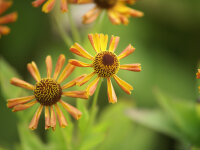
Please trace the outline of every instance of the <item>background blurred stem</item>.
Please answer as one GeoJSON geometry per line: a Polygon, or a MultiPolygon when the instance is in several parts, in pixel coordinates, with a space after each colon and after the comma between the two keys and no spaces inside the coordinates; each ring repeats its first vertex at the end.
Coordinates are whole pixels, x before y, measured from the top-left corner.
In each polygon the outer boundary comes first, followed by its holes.
{"type": "MultiPolygon", "coordinates": [[[[68,11],[69,22],[70,24],[72,35],[74,41],[77,42],[81,42],[80,34],[79,33],[76,25],[74,21],[75,19],[74,20],[71,13],[71,9],[70,11],[68,11]]],[[[70,10],[70,6],[68,6],[69,8],[70,10]]]]}
{"type": "Polygon", "coordinates": [[[59,21],[58,16],[57,17],[54,13],[53,15],[53,19],[55,20],[55,23],[58,28],[58,30],[62,38],[68,47],[72,47],[71,46],[73,43],[71,39],[66,33],[66,32],[62,26],[61,22],[59,21]]]}

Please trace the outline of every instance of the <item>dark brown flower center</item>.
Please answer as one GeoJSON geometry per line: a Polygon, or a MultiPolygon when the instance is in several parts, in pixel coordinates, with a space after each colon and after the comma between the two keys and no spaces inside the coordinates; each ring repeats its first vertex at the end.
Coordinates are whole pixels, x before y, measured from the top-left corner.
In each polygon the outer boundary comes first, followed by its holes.
{"type": "Polygon", "coordinates": [[[98,74],[99,77],[103,77],[108,78],[106,77],[111,77],[118,72],[120,63],[117,57],[114,53],[108,51],[104,51],[99,53],[95,56],[95,58],[93,62],[94,71],[98,74]]]}
{"type": "Polygon", "coordinates": [[[51,79],[43,79],[39,82],[37,82],[34,90],[34,94],[37,100],[41,105],[50,106],[56,103],[60,100],[62,92],[62,90],[60,86],[55,80],[51,79]]]}
{"type": "Polygon", "coordinates": [[[107,9],[111,8],[116,4],[118,0],[94,0],[94,1],[97,5],[99,7],[103,9],[107,9]]]}

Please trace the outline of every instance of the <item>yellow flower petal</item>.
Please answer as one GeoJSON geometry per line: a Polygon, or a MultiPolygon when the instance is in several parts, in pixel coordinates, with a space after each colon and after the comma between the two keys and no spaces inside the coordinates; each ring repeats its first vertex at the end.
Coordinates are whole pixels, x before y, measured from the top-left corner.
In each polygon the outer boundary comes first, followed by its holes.
{"type": "Polygon", "coordinates": [[[14,112],[24,110],[31,107],[32,106],[38,102],[39,101],[35,100],[33,101],[25,104],[21,104],[14,106],[14,107],[12,111],[14,112]]]}
{"type": "Polygon", "coordinates": [[[55,71],[53,76],[54,80],[56,80],[65,62],[65,56],[62,54],[61,54],[58,59],[56,65],[55,71]]]}
{"type": "Polygon", "coordinates": [[[26,103],[34,99],[35,98],[34,94],[33,96],[22,97],[18,98],[8,99],[7,102],[8,102],[7,105],[8,108],[12,108],[17,105],[26,103]]]}
{"type": "Polygon", "coordinates": [[[2,17],[0,17],[0,24],[5,24],[9,23],[14,22],[17,20],[17,15],[18,17],[17,12],[12,12],[14,13],[11,13],[2,17]]]}
{"type": "Polygon", "coordinates": [[[53,132],[56,128],[56,117],[55,112],[53,108],[53,106],[50,106],[51,115],[50,122],[51,126],[53,130],[53,132]]]}
{"type": "Polygon", "coordinates": [[[75,67],[75,66],[70,64],[69,62],[66,67],[65,67],[63,71],[59,77],[57,81],[59,83],[61,83],[74,71],[75,67]]]}
{"type": "Polygon", "coordinates": [[[0,14],[4,13],[12,4],[12,2],[10,1],[1,1],[0,4],[1,2],[0,7],[0,14]]]}
{"type": "Polygon", "coordinates": [[[77,83],[78,86],[81,86],[89,81],[89,80],[97,73],[93,72],[92,73],[86,76],[81,80],[78,82],[77,83]]]}
{"type": "Polygon", "coordinates": [[[80,76],[67,83],[60,88],[65,89],[75,86],[77,83],[78,82],[86,77],[86,74],[84,74],[80,76]]]}
{"type": "Polygon", "coordinates": [[[126,57],[135,51],[135,49],[130,43],[118,56],[118,58],[119,60],[125,57],[126,57]]]}
{"type": "Polygon", "coordinates": [[[133,87],[129,84],[123,80],[121,79],[116,75],[113,76],[113,77],[117,83],[122,89],[123,90],[128,94],[130,95],[131,94],[131,90],[133,90],[133,87]]]}
{"type": "Polygon", "coordinates": [[[62,95],[65,96],[69,97],[78,98],[88,99],[88,95],[86,91],[68,91],[66,92],[62,92],[62,95]]]}
{"type": "Polygon", "coordinates": [[[2,34],[3,35],[6,35],[10,33],[10,28],[6,26],[0,26],[0,38],[2,34]]]}
{"type": "Polygon", "coordinates": [[[88,94],[88,95],[92,96],[94,93],[98,84],[100,77],[98,77],[92,81],[88,86],[86,89],[86,90],[88,94]]]}
{"type": "Polygon", "coordinates": [[[67,12],[68,11],[67,4],[67,0],[61,0],[61,8],[62,12],[67,12]]]}
{"type": "Polygon", "coordinates": [[[102,34],[100,34],[100,39],[101,51],[106,51],[107,49],[108,37],[107,33],[106,35],[102,34]]]}
{"type": "Polygon", "coordinates": [[[77,60],[75,59],[70,59],[69,62],[71,64],[78,67],[92,67],[92,64],[88,64],[77,60]]]}
{"type": "Polygon", "coordinates": [[[196,72],[197,79],[200,79],[200,70],[199,68],[197,74],[196,72]]]}
{"type": "Polygon", "coordinates": [[[51,11],[55,4],[55,0],[49,0],[43,5],[42,10],[43,12],[48,13],[51,11]]]}
{"type": "Polygon", "coordinates": [[[116,103],[117,102],[117,98],[113,87],[111,81],[111,79],[109,78],[107,78],[107,91],[108,95],[109,103],[116,103]]]}
{"type": "Polygon", "coordinates": [[[100,14],[102,10],[97,7],[95,7],[92,9],[83,16],[83,22],[82,20],[83,24],[89,24],[96,20],[97,18],[100,14]]]}
{"type": "Polygon", "coordinates": [[[30,122],[29,127],[31,130],[35,130],[37,128],[39,120],[43,107],[43,105],[40,105],[35,114],[33,118],[32,119],[31,124],[30,122]]]}
{"type": "Polygon", "coordinates": [[[58,106],[57,104],[54,104],[56,111],[59,123],[60,127],[64,128],[68,125],[66,120],[61,110],[58,106]]]}
{"type": "Polygon", "coordinates": [[[47,78],[51,78],[52,68],[52,60],[51,56],[47,56],[46,58],[46,62],[45,60],[46,64],[47,74],[47,78]]]}
{"type": "Polygon", "coordinates": [[[34,86],[33,85],[22,80],[17,78],[12,78],[10,81],[10,83],[16,86],[31,90],[34,90],[34,86]]]}
{"type": "Polygon", "coordinates": [[[120,69],[132,71],[136,72],[140,72],[141,70],[141,64],[123,64],[125,65],[120,65],[120,69]]]}
{"type": "Polygon", "coordinates": [[[100,35],[98,34],[88,34],[88,37],[90,41],[92,46],[93,46],[94,49],[97,53],[101,51],[100,48],[100,35]]]}
{"type": "Polygon", "coordinates": [[[46,1],[47,0],[34,0],[36,1],[32,2],[33,7],[38,7],[46,1]]]}
{"type": "Polygon", "coordinates": [[[119,42],[120,37],[116,36],[112,36],[110,41],[109,50],[110,52],[114,52],[117,47],[117,46],[119,42]]]}
{"type": "Polygon", "coordinates": [[[50,119],[49,106],[45,106],[45,130],[49,129],[51,126],[50,119]]]}
{"type": "Polygon", "coordinates": [[[77,43],[75,43],[70,49],[70,51],[78,55],[88,59],[91,60],[93,60],[93,56],[92,56],[83,48],[77,43]]]}
{"type": "Polygon", "coordinates": [[[82,114],[78,109],[67,103],[61,100],[59,101],[66,110],[77,120],[81,118],[80,117],[82,116],[82,114]]]}
{"type": "Polygon", "coordinates": [[[38,69],[37,66],[33,60],[32,63],[27,64],[27,68],[30,73],[34,79],[38,82],[41,80],[41,77],[38,69]]]}

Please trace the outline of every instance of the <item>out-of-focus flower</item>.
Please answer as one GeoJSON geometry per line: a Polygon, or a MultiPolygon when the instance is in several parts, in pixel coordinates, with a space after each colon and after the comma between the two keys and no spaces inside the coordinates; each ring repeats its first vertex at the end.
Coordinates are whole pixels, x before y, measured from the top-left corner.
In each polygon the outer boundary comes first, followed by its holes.
{"type": "MultiPolygon", "coordinates": [[[[42,7],[42,11],[45,13],[49,13],[53,8],[55,4],[56,0],[34,0],[36,1],[32,2],[32,4],[34,7],[38,7],[44,3],[44,5],[42,7]]],[[[77,0],[60,0],[60,8],[62,12],[67,12],[68,10],[68,3],[77,3],[77,0]]]]}
{"type": "Polygon", "coordinates": [[[112,36],[110,42],[108,50],[107,51],[108,35],[100,34],[89,34],[88,36],[91,43],[93,47],[97,54],[94,57],[91,55],[83,48],[77,43],[76,43],[70,48],[71,52],[88,59],[92,61],[92,63],[90,64],[79,61],[74,59],[70,59],[69,62],[73,65],[80,67],[91,67],[93,68],[93,72],[85,77],[76,84],[80,86],[82,85],[89,81],[93,76],[97,75],[97,76],[88,86],[86,90],[89,95],[93,95],[99,82],[100,78],[106,78],[107,82],[107,91],[110,104],[111,103],[115,103],[117,102],[117,98],[113,87],[111,81],[111,77],[113,77],[118,85],[128,94],[131,94],[131,90],[133,90],[133,87],[129,84],[120,78],[116,75],[119,69],[127,70],[131,71],[140,72],[141,70],[141,65],[139,64],[128,64],[120,65],[119,59],[120,60],[129,55],[135,51],[135,49],[132,45],[128,45],[118,56],[114,53],[117,47],[119,41],[119,37],[115,36],[112,36]]]}
{"type": "Polygon", "coordinates": [[[5,24],[15,22],[17,19],[17,12],[15,12],[2,16],[1,16],[10,6],[11,8],[12,3],[11,1],[1,0],[0,1],[0,38],[1,36],[1,35],[5,35],[10,33],[10,28],[5,25],[5,24]]]}
{"type": "Polygon", "coordinates": [[[114,24],[128,24],[129,22],[128,18],[131,16],[134,17],[141,17],[143,16],[143,12],[132,9],[126,6],[126,4],[134,4],[136,0],[78,0],[78,3],[81,4],[90,3],[94,3],[96,6],[88,12],[83,16],[83,23],[88,24],[92,22],[97,19],[97,18],[102,11],[105,10],[107,11],[110,21],[114,24]]]}
{"type": "Polygon", "coordinates": [[[13,112],[24,110],[38,103],[40,104],[29,126],[29,128],[33,130],[37,128],[39,119],[44,106],[45,112],[45,130],[51,127],[54,131],[56,127],[56,117],[53,105],[55,108],[60,127],[64,127],[67,126],[67,122],[62,112],[57,103],[59,102],[74,118],[78,120],[81,117],[82,113],[77,109],[71,105],[61,100],[61,96],[65,96],[70,97],[87,99],[89,97],[85,91],[70,91],[64,92],[63,90],[71,87],[76,85],[76,81],[84,77],[85,75],[80,76],[73,80],[61,86],[61,83],[72,73],[75,68],[75,66],[68,64],[63,70],[59,77],[58,76],[63,66],[65,61],[65,55],[60,55],[57,62],[54,74],[52,75],[52,61],[51,56],[47,56],[46,58],[47,78],[41,78],[40,74],[35,62],[32,62],[27,65],[28,70],[32,76],[36,81],[35,86],[22,80],[17,78],[11,78],[11,84],[33,91],[33,95],[31,96],[23,97],[19,98],[9,99],[7,105],[9,108],[13,108],[13,112]],[[49,111],[50,108],[50,113],[49,111]]]}
{"type": "MultiPolygon", "coordinates": [[[[196,74],[197,79],[200,79],[200,69],[198,69],[198,72],[196,74]]],[[[200,86],[198,87],[199,89],[200,92],[200,86]]]]}

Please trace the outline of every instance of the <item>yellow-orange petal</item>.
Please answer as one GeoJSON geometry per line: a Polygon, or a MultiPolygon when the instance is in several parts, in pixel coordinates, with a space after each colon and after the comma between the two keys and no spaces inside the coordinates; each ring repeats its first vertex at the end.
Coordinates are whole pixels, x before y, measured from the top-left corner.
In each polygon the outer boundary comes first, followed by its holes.
{"type": "Polygon", "coordinates": [[[8,108],[12,108],[17,105],[19,104],[23,104],[28,102],[34,99],[35,98],[34,94],[33,96],[29,96],[17,98],[9,99],[7,101],[7,106],[8,108]]]}
{"type": "Polygon", "coordinates": [[[45,106],[45,130],[49,129],[51,126],[50,119],[49,106],[45,106]]]}
{"type": "Polygon", "coordinates": [[[55,112],[52,105],[51,104],[50,108],[51,115],[50,122],[53,132],[56,128],[56,117],[55,112]]]}
{"type": "Polygon", "coordinates": [[[61,83],[74,71],[75,67],[75,66],[69,63],[68,63],[66,67],[65,67],[63,71],[59,77],[57,81],[59,83],[61,83]]]}
{"type": "Polygon", "coordinates": [[[83,4],[92,3],[95,1],[93,0],[77,0],[78,5],[79,4],[83,4]]]}
{"type": "Polygon", "coordinates": [[[113,77],[117,83],[122,89],[123,90],[128,94],[130,95],[131,94],[131,90],[133,90],[133,87],[129,84],[120,78],[116,75],[113,76],[113,77]]]}
{"type": "Polygon", "coordinates": [[[29,129],[34,130],[37,128],[40,117],[43,107],[43,105],[40,105],[38,109],[36,111],[34,116],[31,121],[29,125],[29,129]]]}
{"type": "Polygon", "coordinates": [[[125,57],[126,57],[135,51],[135,49],[130,43],[118,56],[118,58],[119,60],[125,57]]]}
{"type": "Polygon", "coordinates": [[[141,64],[123,64],[125,65],[120,65],[120,69],[132,71],[136,72],[140,72],[141,70],[141,64]]]}
{"type": "Polygon", "coordinates": [[[32,2],[32,6],[34,7],[38,7],[43,4],[46,0],[36,0],[32,2]]]}
{"type": "Polygon", "coordinates": [[[0,3],[0,14],[4,13],[12,4],[12,2],[10,1],[3,1],[1,0],[0,3]]]}
{"type": "Polygon", "coordinates": [[[109,103],[116,103],[117,102],[117,98],[112,84],[111,81],[111,79],[109,78],[107,78],[107,91],[108,95],[109,103]]]}
{"type": "Polygon", "coordinates": [[[0,38],[2,34],[3,35],[6,35],[10,33],[10,28],[6,26],[0,26],[0,38]]]}
{"type": "Polygon", "coordinates": [[[88,38],[89,38],[91,44],[96,52],[99,53],[101,51],[100,46],[100,34],[96,34],[98,33],[94,34],[88,34],[88,38]]]}
{"type": "Polygon", "coordinates": [[[47,73],[47,78],[51,78],[52,68],[52,60],[51,56],[47,56],[45,61],[46,65],[47,73]]]}
{"type": "Polygon", "coordinates": [[[54,80],[56,80],[65,62],[65,56],[62,54],[61,54],[58,59],[56,65],[55,71],[53,76],[54,80]]]}
{"type": "Polygon", "coordinates": [[[31,90],[34,90],[34,86],[33,85],[22,80],[17,78],[12,78],[10,81],[10,83],[16,86],[31,90]]]}
{"type": "Polygon", "coordinates": [[[43,5],[42,10],[44,13],[49,13],[51,11],[55,4],[55,0],[49,0],[43,5]]]}
{"type": "Polygon", "coordinates": [[[88,99],[88,95],[86,91],[68,91],[66,92],[62,92],[62,95],[65,96],[69,97],[78,98],[88,99]]]}
{"type": "Polygon", "coordinates": [[[84,74],[80,76],[67,83],[60,88],[65,89],[75,86],[77,83],[78,82],[87,76],[85,75],[87,74],[84,74]]]}
{"type": "Polygon", "coordinates": [[[132,17],[143,17],[144,15],[145,14],[141,11],[136,10],[134,9],[130,9],[130,11],[129,12],[132,17]]]}
{"type": "Polygon", "coordinates": [[[102,34],[100,34],[100,43],[101,51],[106,51],[107,49],[108,37],[107,33],[106,35],[102,34]]]}
{"type": "Polygon", "coordinates": [[[109,50],[110,52],[114,52],[117,47],[117,46],[119,42],[120,37],[116,36],[112,36],[110,42],[109,46],[109,50]]]}
{"type": "Polygon", "coordinates": [[[92,81],[88,86],[86,89],[86,90],[88,94],[88,95],[92,96],[94,93],[98,84],[100,77],[98,77],[92,81]]]}
{"type": "Polygon", "coordinates": [[[77,120],[81,118],[80,117],[82,116],[82,114],[78,109],[67,103],[62,100],[59,101],[64,108],[77,120]]]}
{"type": "Polygon", "coordinates": [[[14,22],[17,20],[17,12],[12,12],[14,13],[11,13],[2,17],[0,17],[0,24],[5,24],[9,23],[14,22]]]}
{"type": "Polygon", "coordinates": [[[67,0],[61,0],[61,11],[63,12],[67,12],[68,10],[67,4],[67,0]]]}
{"type": "Polygon", "coordinates": [[[93,60],[94,59],[93,56],[92,56],[82,47],[77,43],[75,43],[70,49],[70,51],[76,54],[77,55],[81,56],[90,60],[93,60]]]}
{"type": "Polygon", "coordinates": [[[92,73],[86,76],[81,80],[78,82],[77,83],[78,86],[81,86],[89,81],[89,80],[97,73],[93,72],[92,73]]]}
{"type": "Polygon", "coordinates": [[[200,69],[198,69],[198,72],[196,74],[197,79],[200,79],[200,69]]]}
{"type": "Polygon", "coordinates": [[[32,106],[38,102],[39,101],[35,100],[34,101],[24,104],[20,104],[13,107],[12,111],[14,112],[24,110],[31,107],[32,106]]]}
{"type": "Polygon", "coordinates": [[[60,127],[64,128],[68,125],[66,120],[61,110],[57,104],[54,104],[56,111],[59,123],[60,127]]]}
{"type": "Polygon", "coordinates": [[[77,60],[75,59],[70,59],[69,62],[71,64],[78,67],[92,67],[92,64],[85,63],[77,60]]]}
{"type": "Polygon", "coordinates": [[[95,7],[92,9],[83,16],[83,22],[82,20],[83,24],[89,24],[96,20],[97,18],[100,14],[102,10],[97,7],[95,7]]]}
{"type": "Polygon", "coordinates": [[[118,25],[122,22],[121,21],[119,17],[119,16],[118,12],[117,14],[116,11],[110,10],[109,12],[108,10],[108,15],[110,20],[113,24],[118,25]]]}
{"type": "Polygon", "coordinates": [[[29,63],[27,64],[27,68],[30,73],[34,79],[38,82],[41,80],[41,77],[38,69],[37,66],[33,60],[32,63],[29,63]]]}

